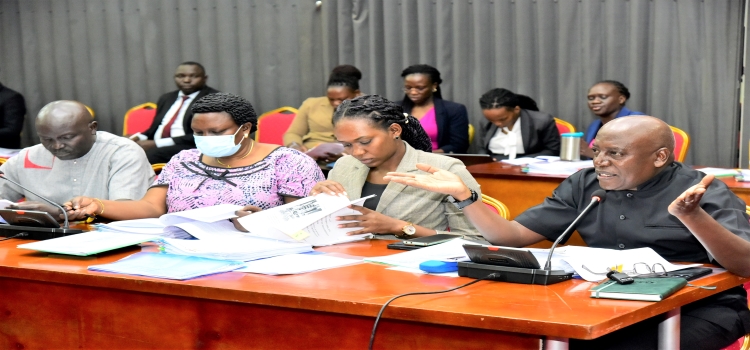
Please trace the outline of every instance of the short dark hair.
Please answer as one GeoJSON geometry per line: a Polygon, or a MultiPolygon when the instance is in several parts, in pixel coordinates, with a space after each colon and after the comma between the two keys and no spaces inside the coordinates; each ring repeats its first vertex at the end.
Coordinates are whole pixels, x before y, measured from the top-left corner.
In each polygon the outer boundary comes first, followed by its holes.
{"type": "Polygon", "coordinates": [[[329,77],[333,77],[333,75],[338,75],[338,74],[351,76],[357,80],[357,81],[362,79],[362,74],[359,69],[352,65],[344,64],[346,65],[339,65],[333,68],[329,77]]]}
{"type": "Polygon", "coordinates": [[[257,131],[257,115],[251,103],[242,97],[231,93],[218,92],[204,96],[193,103],[191,110],[195,113],[204,113],[225,112],[230,115],[237,125],[241,126],[247,123],[252,123],[251,133],[257,131]]]}
{"type": "Polygon", "coordinates": [[[502,88],[495,88],[490,90],[483,94],[479,100],[480,107],[483,109],[494,109],[502,107],[513,108],[519,105],[519,101],[516,94],[509,90],[502,88]]]}
{"type": "MultiPolygon", "coordinates": [[[[442,81],[439,70],[434,67],[424,64],[416,64],[408,67],[402,71],[401,76],[403,78],[409,75],[414,74],[423,74],[429,76],[431,83],[437,83],[438,85],[437,90],[433,94],[434,97],[442,99],[441,89],[439,85],[442,81]]],[[[405,95],[405,99],[407,99],[405,95]]]]}
{"type": "Polygon", "coordinates": [[[342,74],[332,74],[329,79],[326,86],[329,87],[339,87],[343,86],[348,87],[353,91],[359,90],[359,85],[358,80],[354,77],[350,75],[342,74]]]}
{"type": "Polygon", "coordinates": [[[179,64],[179,66],[187,65],[191,65],[196,66],[200,68],[204,75],[206,75],[206,71],[203,65],[197,62],[191,61],[187,61],[179,64]]]}
{"type": "Polygon", "coordinates": [[[618,81],[610,80],[602,80],[593,85],[604,84],[608,84],[612,85],[617,89],[620,94],[624,96],[627,101],[630,97],[630,93],[628,89],[625,85],[618,81]]]}
{"type": "Polygon", "coordinates": [[[412,146],[413,148],[427,152],[432,152],[432,144],[430,139],[417,119],[409,115],[406,117],[401,106],[378,95],[363,95],[350,100],[343,101],[336,109],[334,113],[333,120],[334,125],[342,119],[349,118],[358,118],[370,120],[371,124],[385,130],[393,123],[400,125],[402,129],[401,138],[412,146]]]}

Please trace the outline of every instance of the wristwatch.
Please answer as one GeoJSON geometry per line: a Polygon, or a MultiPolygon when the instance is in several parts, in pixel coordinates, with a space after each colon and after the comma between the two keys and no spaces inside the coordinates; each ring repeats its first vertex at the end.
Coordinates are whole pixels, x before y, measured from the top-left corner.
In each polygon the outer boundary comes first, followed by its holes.
{"type": "Polygon", "coordinates": [[[403,233],[402,237],[408,237],[412,236],[416,233],[416,229],[414,225],[411,223],[407,222],[407,226],[406,224],[401,230],[403,233]]]}
{"type": "Polygon", "coordinates": [[[448,201],[452,203],[454,205],[460,210],[461,210],[467,206],[477,201],[478,199],[478,195],[475,191],[470,189],[470,193],[471,193],[470,197],[464,200],[460,201],[456,200],[453,196],[448,196],[448,201]]]}

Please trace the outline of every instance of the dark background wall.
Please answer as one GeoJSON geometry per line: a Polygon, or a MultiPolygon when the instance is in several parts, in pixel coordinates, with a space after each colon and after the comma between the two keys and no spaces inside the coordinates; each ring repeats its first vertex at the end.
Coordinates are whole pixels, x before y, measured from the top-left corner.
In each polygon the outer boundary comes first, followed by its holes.
{"type": "Polygon", "coordinates": [[[210,86],[247,97],[260,113],[286,105],[298,107],[305,97],[323,95],[327,74],[336,64],[353,63],[363,71],[362,91],[394,99],[402,98],[400,71],[413,63],[432,64],[442,71],[444,98],[467,105],[472,123],[479,126],[483,119],[477,101],[481,94],[492,87],[503,87],[534,97],[541,109],[584,129],[592,119],[584,98],[589,87],[599,80],[611,79],[623,81],[633,93],[627,107],[649,113],[687,131],[693,140],[686,163],[719,166],[735,166],[738,158],[740,65],[742,61],[744,0],[701,1],[697,0],[515,0],[323,0],[320,8],[311,0],[214,0],[0,0],[0,82],[25,94],[29,111],[24,137],[26,145],[38,142],[30,122],[43,105],[57,99],[76,99],[94,108],[101,129],[121,134],[123,115],[129,107],[157,99],[160,94],[175,89],[172,76],[177,63],[191,59],[206,65],[210,86]]]}

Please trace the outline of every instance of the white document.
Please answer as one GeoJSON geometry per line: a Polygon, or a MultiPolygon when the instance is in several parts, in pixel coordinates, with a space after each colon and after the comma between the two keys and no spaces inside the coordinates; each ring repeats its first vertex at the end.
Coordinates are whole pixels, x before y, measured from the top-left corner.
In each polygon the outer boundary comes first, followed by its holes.
{"type": "Polygon", "coordinates": [[[474,241],[465,240],[458,237],[457,238],[446,242],[427,247],[388,256],[380,257],[364,258],[365,261],[384,264],[413,269],[419,269],[419,264],[426,261],[431,260],[462,259],[468,258],[463,246],[465,244],[482,245],[474,241]]]}
{"type": "MultiPolygon", "coordinates": [[[[691,267],[700,266],[701,264],[678,265],[672,264],[667,261],[652,249],[647,247],[643,248],[624,250],[620,250],[572,246],[566,246],[563,252],[560,252],[560,257],[573,267],[578,275],[588,281],[599,281],[606,278],[607,268],[613,267],[619,265],[623,265],[623,272],[633,273],[635,263],[646,263],[650,269],[655,264],[660,264],[669,272],[691,267]]],[[[555,255],[559,254],[556,249],[555,255]]]]}
{"type": "Polygon", "coordinates": [[[330,256],[322,254],[290,254],[275,257],[247,262],[244,268],[235,271],[240,272],[245,272],[272,275],[298,274],[340,267],[361,263],[361,260],[343,258],[330,256]]]}
{"type": "Polygon", "coordinates": [[[297,201],[242,217],[237,220],[247,231],[247,235],[285,241],[302,241],[317,246],[322,246],[354,241],[369,237],[369,234],[349,236],[345,233],[360,229],[358,228],[338,228],[337,225],[345,222],[335,220],[335,217],[345,215],[360,215],[361,213],[348,208],[349,204],[362,205],[370,196],[358,199],[350,202],[345,196],[333,196],[326,194],[320,194],[313,197],[308,197],[297,201]]]}
{"type": "Polygon", "coordinates": [[[585,160],[583,161],[568,161],[546,162],[541,162],[529,164],[529,173],[553,175],[571,175],[583,168],[593,167],[593,160],[585,160]]]}
{"type": "Polygon", "coordinates": [[[206,240],[211,239],[215,240],[220,239],[231,239],[247,237],[240,231],[236,229],[231,221],[227,220],[221,220],[221,221],[210,223],[198,221],[184,222],[164,228],[164,231],[172,234],[167,236],[178,237],[180,236],[177,231],[181,230],[200,240],[206,240]]]}
{"type": "Polygon", "coordinates": [[[211,223],[236,217],[235,212],[243,208],[243,206],[230,204],[221,204],[217,205],[179,212],[169,213],[161,216],[159,220],[166,226],[178,224],[183,222],[196,221],[211,223]]]}
{"type": "Polygon", "coordinates": [[[508,159],[504,159],[500,161],[503,163],[514,165],[523,165],[542,162],[545,162],[545,160],[536,158],[524,157],[522,158],[508,159]]]}
{"type": "Polygon", "coordinates": [[[107,251],[158,239],[158,236],[140,235],[135,235],[127,233],[90,231],[83,233],[30,243],[22,244],[16,246],[21,249],[27,249],[54,253],[85,256],[107,251]]]}
{"type": "Polygon", "coordinates": [[[214,239],[188,240],[164,238],[160,241],[165,252],[173,254],[195,256],[215,259],[245,261],[260,259],[281,255],[310,252],[314,250],[310,244],[302,242],[287,242],[244,236],[239,238],[227,239],[214,239]]]}

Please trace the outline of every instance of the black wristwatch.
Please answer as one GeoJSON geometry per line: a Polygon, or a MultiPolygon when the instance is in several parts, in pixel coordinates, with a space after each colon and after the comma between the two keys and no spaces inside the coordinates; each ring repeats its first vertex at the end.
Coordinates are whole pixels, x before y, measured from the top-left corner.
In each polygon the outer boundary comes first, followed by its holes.
{"type": "Polygon", "coordinates": [[[471,193],[470,197],[464,200],[460,201],[456,200],[453,196],[448,196],[448,201],[452,203],[454,205],[460,210],[461,210],[467,206],[477,201],[479,196],[478,195],[475,191],[470,189],[470,193],[471,193]]]}

